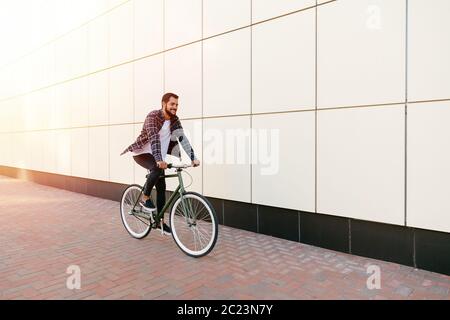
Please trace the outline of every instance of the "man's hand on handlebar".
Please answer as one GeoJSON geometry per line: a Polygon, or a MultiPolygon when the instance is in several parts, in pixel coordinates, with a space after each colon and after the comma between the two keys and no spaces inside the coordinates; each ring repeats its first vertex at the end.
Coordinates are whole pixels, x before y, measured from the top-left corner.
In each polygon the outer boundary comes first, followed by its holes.
{"type": "Polygon", "coordinates": [[[198,160],[193,160],[192,162],[192,166],[195,167],[199,166],[200,165],[200,161],[198,160]]]}
{"type": "MultiPolygon", "coordinates": [[[[169,164],[164,161],[158,161],[157,164],[158,168],[163,169],[172,168],[185,167],[185,168],[190,166],[185,164],[184,165],[180,166],[179,165],[169,164]]],[[[200,161],[198,160],[194,160],[191,162],[191,166],[193,167],[197,167],[200,166],[200,161]]]]}
{"type": "Polygon", "coordinates": [[[157,165],[160,169],[167,169],[167,167],[168,167],[166,162],[164,161],[159,161],[158,160],[157,165]]]}

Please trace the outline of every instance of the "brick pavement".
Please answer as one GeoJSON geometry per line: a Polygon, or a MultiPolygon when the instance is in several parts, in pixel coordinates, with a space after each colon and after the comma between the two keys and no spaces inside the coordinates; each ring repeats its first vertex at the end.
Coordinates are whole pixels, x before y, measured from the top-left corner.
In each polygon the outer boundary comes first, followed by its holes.
{"type": "Polygon", "coordinates": [[[211,254],[201,259],[190,258],[180,251],[170,236],[163,237],[153,230],[148,237],[142,240],[132,239],[121,224],[118,202],[111,201],[0,176],[0,299],[445,299],[450,300],[450,277],[396,264],[341,253],[232,228],[220,226],[219,238],[215,248],[211,254]],[[81,268],[81,290],[70,290],[66,287],[67,269],[72,264],[81,268]],[[381,267],[381,289],[369,290],[366,285],[368,277],[367,268],[370,264],[381,267]]]}

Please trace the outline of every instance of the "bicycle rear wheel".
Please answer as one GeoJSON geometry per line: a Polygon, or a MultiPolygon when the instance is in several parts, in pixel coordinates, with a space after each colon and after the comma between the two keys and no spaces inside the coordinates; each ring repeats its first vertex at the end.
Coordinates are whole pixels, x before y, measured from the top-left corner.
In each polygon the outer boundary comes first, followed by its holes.
{"type": "Polygon", "coordinates": [[[200,194],[193,192],[186,192],[183,196],[178,198],[173,205],[170,214],[170,226],[172,230],[172,235],[179,248],[186,254],[192,257],[201,257],[207,255],[214,247],[216,243],[218,235],[218,220],[214,208],[205,197],[200,194]]]}
{"type": "Polygon", "coordinates": [[[150,218],[150,214],[142,212],[142,207],[138,204],[134,205],[141,195],[142,186],[136,185],[130,185],[125,190],[122,195],[120,206],[121,217],[123,225],[131,236],[137,239],[141,239],[147,236],[151,229],[150,218]],[[145,216],[148,215],[148,218],[145,216]]]}

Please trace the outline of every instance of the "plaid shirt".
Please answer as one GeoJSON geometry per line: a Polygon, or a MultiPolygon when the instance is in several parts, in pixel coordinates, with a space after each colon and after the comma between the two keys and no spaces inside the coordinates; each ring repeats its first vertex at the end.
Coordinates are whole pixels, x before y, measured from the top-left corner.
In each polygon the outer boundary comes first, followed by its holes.
{"type": "MultiPolygon", "coordinates": [[[[137,138],[135,142],[125,149],[120,155],[122,155],[130,151],[141,149],[146,143],[150,142],[152,153],[156,161],[163,161],[161,154],[161,143],[159,133],[165,120],[162,109],[150,111],[146,118],[141,133],[137,138]]],[[[183,148],[193,161],[197,159],[187,137],[184,135],[184,131],[177,115],[171,121],[170,126],[171,136],[171,140],[168,152],[169,153],[178,138],[183,148]]]]}

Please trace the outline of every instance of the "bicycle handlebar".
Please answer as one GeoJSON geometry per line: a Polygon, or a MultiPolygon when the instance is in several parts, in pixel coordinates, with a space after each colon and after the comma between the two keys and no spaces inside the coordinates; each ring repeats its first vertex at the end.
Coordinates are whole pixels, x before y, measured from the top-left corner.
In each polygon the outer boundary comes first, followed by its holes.
{"type": "Polygon", "coordinates": [[[185,164],[181,164],[181,165],[169,163],[168,165],[167,163],[167,167],[168,169],[175,168],[181,168],[185,169],[186,168],[193,167],[193,165],[191,164],[189,165],[185,164]]]}

